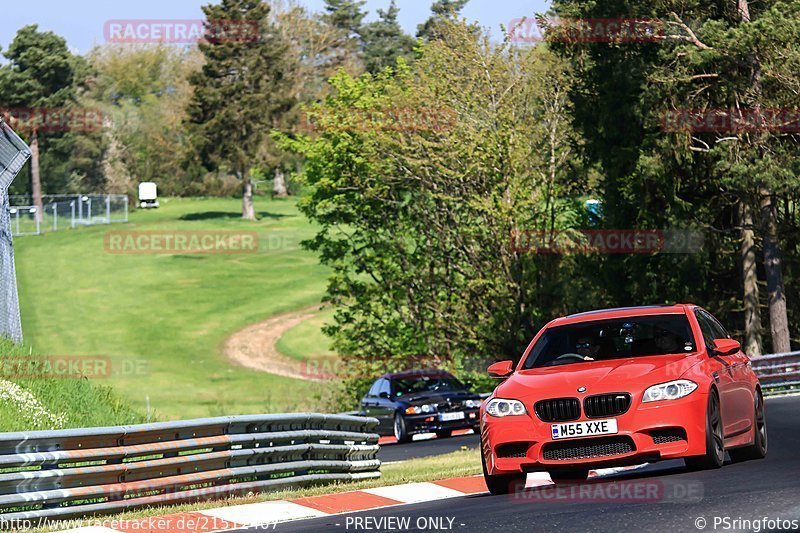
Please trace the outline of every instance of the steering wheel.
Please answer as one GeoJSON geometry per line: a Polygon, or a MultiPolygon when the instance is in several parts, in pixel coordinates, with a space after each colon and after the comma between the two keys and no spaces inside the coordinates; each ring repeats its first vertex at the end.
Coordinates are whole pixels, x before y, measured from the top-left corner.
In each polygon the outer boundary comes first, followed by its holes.
{"type": "Polygon", "coordinates": [[[556,366],[561,364],[565,364],[571,362],[581,362],[586,361],[585,357],[575,353],[568,353],[562,355],[551,361],[544,366],[556,366]]]}

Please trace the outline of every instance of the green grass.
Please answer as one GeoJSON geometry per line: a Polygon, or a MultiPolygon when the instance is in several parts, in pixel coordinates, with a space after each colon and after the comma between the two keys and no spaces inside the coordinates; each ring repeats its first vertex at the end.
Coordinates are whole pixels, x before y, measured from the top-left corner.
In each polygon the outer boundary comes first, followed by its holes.
{"type": "Polygon", "coordinates": [[[113,371],[104,381],[140,411],[146,410],[163,419],[316,409],[321,386],[235,367],[221,356],[221,344],[231,333],[273,315],[305,307],[320,302],[328,272],[314,254],[301,249],[300,241],[313,236],[316,229],[298,212],[295,201],[260,199],[256,201],[259,222],[241,221],[238,199],[163,199],[160,210],[132,211],[129,224],[89,227],[18,238],[15,242],[17,271],[25,342],[44,355],[109,357],[113,371]],[[257,231],[261,245],[258,253],[246,255],[192,255],[110,254],[103,249],[105,232],[120,230],[214,230],[257,231]]]}
{"type": "Polygon", "coordinates": [[[0,339],[0,359],[4,364],[0,378],[0,431],[23,431],[142,423],[146,421],[144,416],[130,407],[107,387],[101,386],[84,379],[71,379],[60,377],[33,376],[29,373],[15,371],[15,368],[26,368],[20,365],[39,358],[28,350],[0,339]],[[30,377],[20,378],[23,374],[30,377]]]}
{"type": "Polygon", "coordinates": [[[310,319],[305,321],[286,332],[277,343],[278,350],[283,354],[297,360],[303,361],[311,359],[334,359],[338,356],[330,347],[331,339],[322,333],[322,327],[332,322],[334,312],[332,308],[327,308],[310,319]]]}
{"type": "MultiPolygon", "coordinates": [[[[231,498],[220,501],[207,502],[168,507],[156,507],[128,512],[116,516],[99,517],[95,520],[128,520],[235,505],[241,505],[266,501],[290,499],[409,483],[430,481],[481,474],[480,458],[478,449],[465,449],[449,454],[383,465],[381,468],[382,478],[355,482],[309,486],[309,487],[265,493],[245,498],[231,498]]],[[[57,530],[64,527],[56,525],[51,527],[35,529],[32,533],[40,533],[57,530]]]]}

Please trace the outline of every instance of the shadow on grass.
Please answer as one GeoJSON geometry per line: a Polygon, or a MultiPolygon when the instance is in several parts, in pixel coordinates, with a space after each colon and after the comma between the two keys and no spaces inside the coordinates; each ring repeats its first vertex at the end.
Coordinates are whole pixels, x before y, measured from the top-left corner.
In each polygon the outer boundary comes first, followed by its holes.
{"type": "MultiPolygon", "coordinates": [[[[180,217],[180,220],[187,221],[218,220],[224,219],[229,220],[241,219],[242,217],[241,212],[231,212],[210,211],[206,212],[190,213],[180,217]]],[[[263,211],[257,213],[257,219],[278,219],[290,217],[295,215],[288,215],[272,213],[263,211]]]]}

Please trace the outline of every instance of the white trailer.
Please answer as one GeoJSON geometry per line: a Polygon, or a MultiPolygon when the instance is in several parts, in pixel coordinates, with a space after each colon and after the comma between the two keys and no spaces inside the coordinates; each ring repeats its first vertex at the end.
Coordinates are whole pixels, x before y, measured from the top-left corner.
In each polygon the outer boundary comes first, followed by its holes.
{"type": "Polygon", "coordinates": [[[157,195],[157,187],[156,183],[150,182],[143,182],[139,184],[138,190],[139,206],[144,209],[149,208],[155,208],[159,207],[157,195]]]}

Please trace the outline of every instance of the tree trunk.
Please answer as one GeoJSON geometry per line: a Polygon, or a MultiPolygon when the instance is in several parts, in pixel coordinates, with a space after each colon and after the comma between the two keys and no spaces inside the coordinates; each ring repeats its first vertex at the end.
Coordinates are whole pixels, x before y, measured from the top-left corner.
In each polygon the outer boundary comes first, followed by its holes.
{"type": "Polygon", "coordinates": [[[281,168],[276,168],[273,186],[273,195],[277,197],[284,198],[289,196],[288,191],[286,178],[284,173],[281,168]]]}
{"type": "Polygon", "coordinates": [[[31,137],[30,145],[31,157],[31,175],[32,197],[33,203],[36,208],[35,218],[40,222],[42,221],[43,206],[40,169],[40,157],[38,136],[35,131],[31,137]]]}
{"type": "Polygon", "coordinates": [[[246,220],[256,220],[253,197],[253,185],[249,176],[243,179],[244,184],[243,188],[242,205],[242,218],[246,220]]]}
{"type": "Polygon", "coordinates": [[[743,290],[743,303],[745,323],[745,342],[744,351],[751,357],[762,355],[761,322],[759,303],[759,293],[756,264],[755,238],[751,208],[747,199],[743,199],[740,204],[740,219],[742,243],[740,251],[741,259],[743,290]]]}
{"type": "Polygon", "coordinates": [[[777,211],[774,204],[774,198],[766,188],[761,188],[761,214],[765,269],[769,302],[770,325],[773,353],[784,353],[790,351],[790,338],[788,324],[787,308],[782,269],[782,264],[777,232],[777,211]]]}

